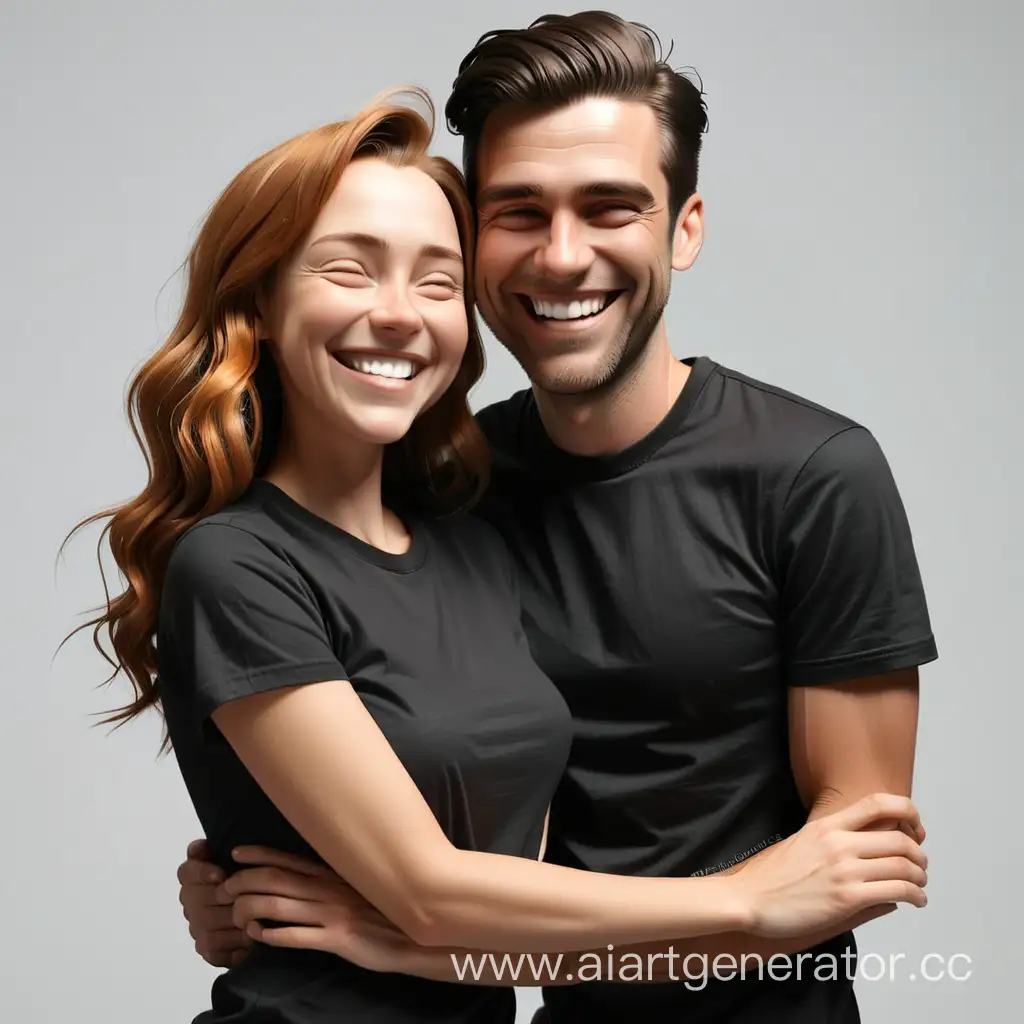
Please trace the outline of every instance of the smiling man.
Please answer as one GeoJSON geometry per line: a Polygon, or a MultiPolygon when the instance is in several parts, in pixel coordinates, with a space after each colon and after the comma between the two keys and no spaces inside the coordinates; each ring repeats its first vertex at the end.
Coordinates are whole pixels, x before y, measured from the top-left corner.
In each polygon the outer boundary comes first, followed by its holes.
{"type": "MultiPolygon", "coordinates": [[[[464,60],[446,109],[450,126],[463,138],[466,176],[479,213],[476,275],[479,310],[490,328],[524,368],[533,386],[478,414],[496,455],[491,487],[478,511],[501,529],[519,564],[525,629],[535,657],[568,701],[576,726],[569,766],[551,811],[546,860],[579,868],[633,875],[685,876],[739,870],[754,857],[768,857],[805,822],[876,791],[911,792],[917,723],[919,666],[937,657],[908,520],[886,459],[869,429],[838,413],[703,357],[676,358],[663,319],[672,273],[689,269],[701,249],[704,214],[696,176],[707,115],[699,87],[661,61],[650,32],[607,13],[589,12],[486,35],[464,60]]],[[[589,984],[559,983],[544,990],[551,1024],[603,1019],[671,1022],[851,1024],[859,1019],[853,988],[855,940],[847,930],[777,945],[739,934],[674,944],[677,960],[649,985],[609,975],[589,984]],[[793,953],[806,946],[809,955],[783,970],[686,983],[679,964],[687,954],[793,953]]],[[[238,940],[228,918],[217,923],[195,859],[181,869],[183,899],[200,949],[214,963],[238,940]]]]}

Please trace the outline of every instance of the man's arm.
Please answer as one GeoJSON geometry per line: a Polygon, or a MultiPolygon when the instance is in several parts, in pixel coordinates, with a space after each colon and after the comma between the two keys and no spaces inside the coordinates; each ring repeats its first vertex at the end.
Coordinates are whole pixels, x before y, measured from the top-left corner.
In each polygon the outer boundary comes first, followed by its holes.
{"type": "Polygon", "coordinates": [[[846,683],[791,688],[789,702],[791,764],[798,789],[812,819],[847,806],[878,787],[902,795],[911,796],[916,750],[919,702],[919,672],[914,667],[846,683]]]}

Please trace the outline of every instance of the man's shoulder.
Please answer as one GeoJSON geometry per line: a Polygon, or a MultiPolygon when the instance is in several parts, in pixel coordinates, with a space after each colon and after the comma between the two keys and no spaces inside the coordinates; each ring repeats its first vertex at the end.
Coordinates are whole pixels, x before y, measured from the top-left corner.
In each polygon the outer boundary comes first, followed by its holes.
{"type": "Polygon", "coordinates": [[[512,451],[520,446],[528,416],[535,405],[531,389],[526,388],[505,399],[490,404],[476,412],[475,418],[491,447],[500,451],[512,451]]]}
{"type": "Polygon", "coordinates": [[[833,407],[811,399],[804,394],[795,392],[779,385],[719,364],[715,370],[722,377],[724,390],[742,399],[748,407],[769,413],[772,421],[782,430],[788,428],[833,433],[852,427],[861,427],[861,423],[849,415],[833,407]]]}

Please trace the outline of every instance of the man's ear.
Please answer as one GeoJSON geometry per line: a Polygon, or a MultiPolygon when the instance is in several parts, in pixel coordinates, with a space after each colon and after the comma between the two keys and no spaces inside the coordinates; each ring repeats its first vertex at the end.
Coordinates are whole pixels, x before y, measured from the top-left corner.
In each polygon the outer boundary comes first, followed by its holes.
{"type": "Polygon", "coordinates": [[[672,245],[672,269],[679,271],[688,270],[699,254],[703,240],[703,202],[699,194],[694,193],[683,206],[679,213],[673,230],[672,245]]]}

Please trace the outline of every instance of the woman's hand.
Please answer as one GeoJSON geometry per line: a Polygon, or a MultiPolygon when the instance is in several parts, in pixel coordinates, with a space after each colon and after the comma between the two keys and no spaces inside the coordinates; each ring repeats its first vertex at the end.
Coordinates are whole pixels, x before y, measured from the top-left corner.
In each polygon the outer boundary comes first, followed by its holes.
{"type": "Polygon", "coordinates": [[[233,900],[232,922],[251,940],[278,947],[316,949],[332,953],[372,971],[395,972],[411,966],[424,952],[355,890],[324,865],[272,849],[257,846],[240,848],[233,859],[249,866],[235,873],[221,887],[226,898],[233,900]],[[260,922],[281,922],[271,927],[260,922]]]}
{"type": "Polygon", "coordinates": [[[921,907],[926,906],[927,857],[919,845],[925,834],[911,800],[890,794],[875,794],[833,814],[816,819],[732,876],[754,910],[749,932],[763,937],[786,938],[814,932],[876,906],[903,903],[921,907]],[[892,819],[906,830],[878,831],[870,828],[882,819],[892,819]]]}

